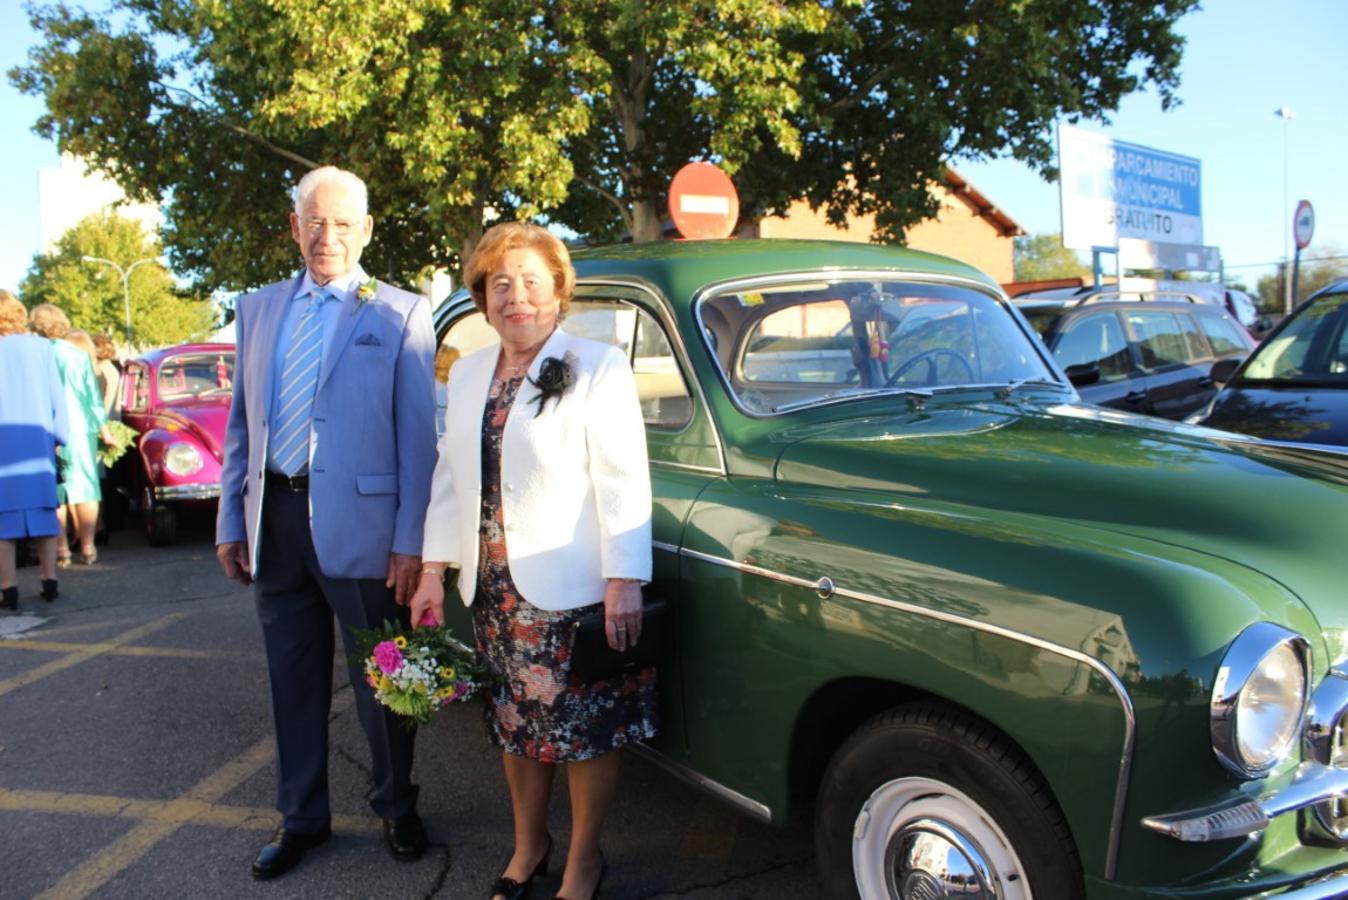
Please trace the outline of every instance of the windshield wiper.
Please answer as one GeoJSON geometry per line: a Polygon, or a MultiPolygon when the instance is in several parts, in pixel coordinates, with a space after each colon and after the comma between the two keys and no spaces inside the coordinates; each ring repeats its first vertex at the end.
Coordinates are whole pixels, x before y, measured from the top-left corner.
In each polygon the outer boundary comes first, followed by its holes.
{"type": "Polygon", "coordinates": [[[1027,386],[1042,386],[1063,389],[1062,383],[1055,380],[1033,377],[1028,377],[1013,380],[997,390],[997,396],[1002,399],[1009,399],[1017,390],[1027,386]]]}

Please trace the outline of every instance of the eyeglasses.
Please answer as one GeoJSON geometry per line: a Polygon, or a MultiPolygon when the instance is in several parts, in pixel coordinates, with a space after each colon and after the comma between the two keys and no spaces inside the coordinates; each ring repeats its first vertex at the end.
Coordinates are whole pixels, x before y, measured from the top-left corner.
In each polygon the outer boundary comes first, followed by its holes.
{"type": "Polygon", "coordinates": [[[346,237],[360,227],[360,222],[340,220],[330,220],[322,218],[306,218],[301,221],[304,228],[309,235],[318,237],[326,228],[330,225],[338,237],[346,237]]]}

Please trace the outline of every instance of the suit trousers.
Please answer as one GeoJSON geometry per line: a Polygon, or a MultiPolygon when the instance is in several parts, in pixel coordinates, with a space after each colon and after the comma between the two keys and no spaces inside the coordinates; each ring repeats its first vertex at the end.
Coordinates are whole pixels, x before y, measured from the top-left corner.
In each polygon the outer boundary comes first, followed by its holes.
{"type": "Polygon", "coordinates": [[[307,492],[273,488],[267,490],[263,502],[258,568],[254,592],[267,655],[278,760],[277,807],[284,817],[283,827],[300,832],[316,832],[329,824],[328,739],[335,648],[333,614],[340,625],[357,713],[371,751],[373,780],[371,807],[381,818],[395,818],[415,811],[418,787],[410,782],[415,734],[397,715],[379,705],[365,679],[352,629],[378,628],[386,620],[407,623],[407,609],[398,606],[383,579],[328,578],[320,570],[310,530],[307,492]]]}

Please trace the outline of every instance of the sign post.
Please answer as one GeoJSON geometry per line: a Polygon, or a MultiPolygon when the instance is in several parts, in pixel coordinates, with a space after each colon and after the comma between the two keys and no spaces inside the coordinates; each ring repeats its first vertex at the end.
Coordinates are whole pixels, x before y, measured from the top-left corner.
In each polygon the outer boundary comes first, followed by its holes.
{"type": "Polygon", "coordinates": [[[1292,272],[1290,307],[1286,310],[1289,314],[1297,306],[1297,301],[1300,252],[1310,244],[1314,229],[1314,214],[1312,205],[1309,201],[1304,199],[1299,202],[1293,217],[1293,231],[1296,247],[1292,272]]]}

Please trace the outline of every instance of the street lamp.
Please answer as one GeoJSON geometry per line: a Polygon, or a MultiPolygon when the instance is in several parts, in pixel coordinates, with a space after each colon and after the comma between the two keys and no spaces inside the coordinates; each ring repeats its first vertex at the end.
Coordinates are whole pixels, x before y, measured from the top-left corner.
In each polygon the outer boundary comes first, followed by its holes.
{"type": "Polygon", "coordinates": [[[108,265],[117,270],[121,276],[123,288],[126,341],[128,349],[131,345],[132,337],[129,298],[129,276],[136,267],[145,263],[158,262],[158,257],[144,258],[134,262],[124,269],[117,263],[108,259],[85,255],[81,259],[88,263],[96,263],[108,265]]]}
{"type": "Polygon", "coordinates": [[[1290,217],[1290,197],[1288,189],[1288,126],[1291,120],[1295,118],[1295,112],[1286,105],[1275,110],[1274,114],[1283,120],[1283,168],[1284,256],[1283,275],[1285,312],[1291,313],[1292,288],[1288,264],[1291,256],[1290,245],[1291,234],[1290,217]]]}

